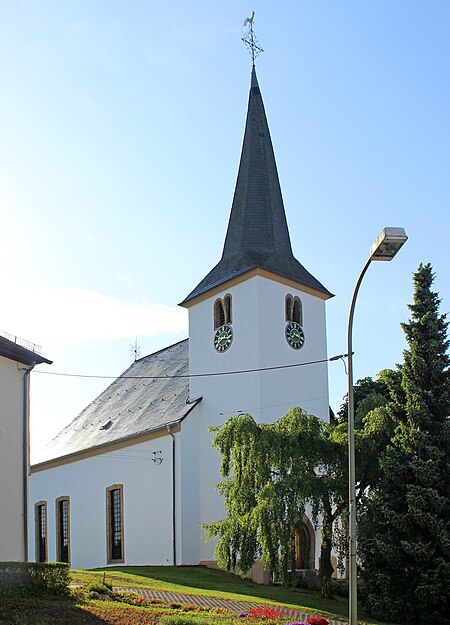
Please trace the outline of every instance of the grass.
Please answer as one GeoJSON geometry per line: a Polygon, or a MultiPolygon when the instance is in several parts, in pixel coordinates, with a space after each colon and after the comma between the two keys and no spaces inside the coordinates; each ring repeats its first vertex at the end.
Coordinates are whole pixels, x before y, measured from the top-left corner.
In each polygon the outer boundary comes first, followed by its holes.
{"type": "Polygon", "coordinates": [[[155,566],[131,566],[127,567],[115,567],[93,571],[72,571],[73,583],[87,583],[96,579],[102,579],[105,573],[107,580],[115,586],[132,587],[202,596],[209,596],[236,601],[253,602],[257,604],[278,605],[282,604],[307,611],[319,612],[330,618],[347,618],[347,600],[340,598],[329,600],[323,599],[318,593],[304,590],[291,590],[282,588],[278,586],[264,586],[225,572],[198,566],[161,567],[155,566]]]}
{"type": "Polygon", "coordinates": [[[112,600],[109,596],[96,599],[89,596],[87,592],[78,590],[74,597],[54,597],[50,598],[20,597],[14,597],[0,598],[0,625],[236,625],[236,619],[234,614],[230,613],[225,614],[202,610],[191,606],[188,613],[171,607],[166,604],[137,607],[123,602],[124,596],[112,600]]]}
{"type": "MultiPolygon", "coordinates": [[[[333,599],[323,599],[318,592],[303,590],[291,590],[276,586],[263,586],[237,576],[220,571],[197,566],[162,567],[158,566],[127,566],[123,567],[114,567],[92,571],[72,571],[73,583],[84,584],[101,579],[105,575],[107,580],[115,586],[132,587],[202,596],[209,596],[236,601],[246,601],[261,605],[283,605],[313,614],[321,614],[331,619],[346,620],[348,612],[347,599],[340,597],[333,599]]],[[[372,625],[379,625],[381,622],[368,617],[361,612],[362,622],[372,625]]]]}
{"type": "MultiPolygon", "coordinates": [[[[346,612],[346,601],[342,599],[325,601],[317,593],[304,591],[291,591],[275,586],[261,586],[235,576],[201,567],[118,567],[92,571],[72,571],[73,581],[82,586],[76,588],[72,597],[49,598],[1,597],[0,602],[0,625],[253,625],[281,625],[289,621],[289,616],[268,621],[238,620],[235,613],[220,609],[200,608],[194,605],[179,605],[144,599],[136,595],[112,592],[102,584],[103,580],[116,586],[137,587],[195,595],[204,595],[252,602],[260,606],[269,604],[294,608],[313,614],[323,613],[329,618],[343,618],[346,612]],[[323,609],[329,605],[333,606],[331,610],[323,609]]],[[[367,619],[359,622],[374,625],[379,621],[367,619]]]]}

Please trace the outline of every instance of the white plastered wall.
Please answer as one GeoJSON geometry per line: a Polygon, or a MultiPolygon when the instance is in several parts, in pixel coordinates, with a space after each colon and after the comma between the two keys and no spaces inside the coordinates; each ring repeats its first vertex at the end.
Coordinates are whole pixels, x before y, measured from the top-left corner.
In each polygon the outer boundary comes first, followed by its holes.
{"type": "MultiPolygon", "coordinates": [[[[305,363],[327,359],[325,305],[324,299],[260,276],[255,276],[191,307],[189,311],[189,325],[190,374],[215,373],[305,363]],[[232,295],[232,323],[234,338],[231,346],[225,353],[217,353],[213,346],[214,328],[213,308],[216,298],[232,295]],[[288,293],[301,298],[303,309],[303,324],[305,343],[301,350],[293,350],[285,340],[285,298],[288,293]]],[[[190,396],[203,398],[195,410],[196,428],[190,433],[192,449],[198,450],[198,454],[192,454],[190,473],[198,475],[198,515],[195,523],[195,510],[188,497],[183,498],[182,510],[195,526],[223,518],[224,512],[222,500],[214,487],[221,479],[219,474],[220,454],[210,446],[214,435],[207,428],[224,424],[228,418],[242,412],[249,412],[259,422],[272,423],[287,413],[290,408],[299,406],[309,413],[328,421],[329,412],[327,362],[318,364],[250,373],[201,377],[192,377],[190,381],[190,396]]],[[[198,556],[191,545],[188,559],[190,563],[213,559],[214,542],[206,543],[201,538],[198,542],[198,556]]],[[[183,556],[188,553],[183,545],[183,556]]]]}
{"type": "MultiPolygon", "coordinates": [[[[29,535],[29,559],[35,560],[35,533],[34,504],[39,501],[47,501],[48,517],[48,561],[54,561],[56,557],[56,499],[61,496],[70,496],[70,539],[71,567],[76,568],[89,568],[107,565],[106,520],[106,488],[114,484],[123,484],[124,524],[124,564],[151,564],[170,565],[173,561],[172,504],[172,438],[167,434],[160,437],[105,453],[41,471],[33,471],[30,480],[29,506],[30,510],[29,535]],[[158,455],[163,459],[159,465],[152,460],[158,455]],[[151,452],[162,452],[155,455],[151,452]]],[[[175,434],[177,443],[180,435],[175,434]]]]}

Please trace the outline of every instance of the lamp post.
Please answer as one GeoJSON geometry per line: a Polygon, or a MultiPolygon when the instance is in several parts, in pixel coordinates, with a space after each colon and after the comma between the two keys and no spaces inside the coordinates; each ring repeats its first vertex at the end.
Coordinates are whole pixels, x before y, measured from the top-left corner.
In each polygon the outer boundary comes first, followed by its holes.
{"type": "Polygon", "coordinates": [[[348,322],[348,344],[347,348],[348,358],[348,446],[349,480],[348,484],[349,492],[349,613],[349,625],[357,625],[357,580],[356,557],[356,494],[354,428],[354,414],[352,340],[353,319],[357,295],[363,278],[369,266],[372,261],[390,261],[396,254],[407,240],[404,228],[384,228],[370,249],[370,255],[361,272],[355,287],[350,308],[348,322]]]}

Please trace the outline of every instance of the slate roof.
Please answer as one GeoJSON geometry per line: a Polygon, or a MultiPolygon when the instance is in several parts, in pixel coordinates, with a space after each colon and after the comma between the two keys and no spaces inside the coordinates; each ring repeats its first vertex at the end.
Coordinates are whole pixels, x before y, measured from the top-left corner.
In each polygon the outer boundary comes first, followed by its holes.
{"type": "Polygon", "coordinates": [[[199,295],[231,279],[255,268],[262,268],[324,293],[328,298],[333,295],[297,261],[293,255],[273,149],[262,98],[254,66],[252,72],[246,125],[237,180],[223,252],[221,260],[185,299],[181,304],[182,306],[199,295]]]}
{"type": "Polygon", "coordinates": [[[173,378],[165,376],[187,376],[189,372],[188,349],[188,339],[184,340],[136,361],[92,402],[44,448],[37,459],[37,463],[87,450],[164,428],[167,424],[174,424],[182,421],[198,402],[186,404],[189,382],[187,377],[173,378]]]}

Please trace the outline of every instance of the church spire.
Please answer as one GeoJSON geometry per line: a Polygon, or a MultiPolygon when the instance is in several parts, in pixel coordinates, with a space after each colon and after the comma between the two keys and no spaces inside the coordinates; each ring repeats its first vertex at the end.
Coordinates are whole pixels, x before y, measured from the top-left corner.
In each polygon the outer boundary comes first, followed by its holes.
{"type": "Polygon", "coordinates": [[[319,292],[323,298],[331,297],[329,291],[300,264],[293,256],[272,144],[262,98],[254,66],[253,64],[246,125],[237,180],[223,252],[221,260],[187,297],[182,303],[183,306],[198,296],[234,278],[257,268],[265,270],[319,292]]]}

